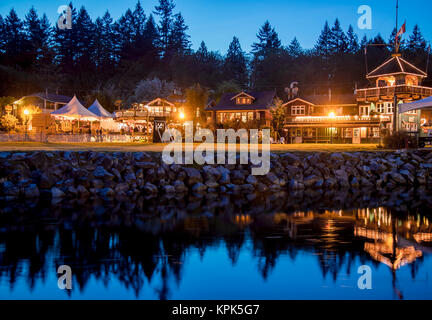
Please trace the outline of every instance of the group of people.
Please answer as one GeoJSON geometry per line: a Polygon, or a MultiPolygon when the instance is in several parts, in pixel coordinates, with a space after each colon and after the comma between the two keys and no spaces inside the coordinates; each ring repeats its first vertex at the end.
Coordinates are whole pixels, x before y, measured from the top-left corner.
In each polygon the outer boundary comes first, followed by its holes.
{"type": "MultiPolygon", "coordinates": [[[[95,130],[95,142],[103,142],[103,132],[102,128],[95,130]]],[[[92,138],[94,135],[92,134],[92,130],[89,128],[86,133],[87,133],[87,139],[86,137],[87,142],[92,142],[92,138]]]]}

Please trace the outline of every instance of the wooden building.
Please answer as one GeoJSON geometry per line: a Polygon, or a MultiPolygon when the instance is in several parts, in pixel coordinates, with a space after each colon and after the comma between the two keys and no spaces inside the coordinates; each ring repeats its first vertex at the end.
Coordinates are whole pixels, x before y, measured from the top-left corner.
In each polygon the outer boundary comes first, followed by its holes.
{"type": "Polygon", "coordinates": [[[369,88],[356,89],[356,98],[362,115],[378,114],[389,119],[386,126],[388,133],[393,130],[393,122],[397,122],[396,130],[403,130],[411,132],[418,132],[420,121],[420,111],[413,111],[397,116],[397,107],[395,111],[395,105],[418,100],[432,96],[432,88],[421,85],[423,80],[427,77],[426,73],[402,58],[400,54],[396,53],[391,56],[388,60],[367,74],[366,78],[369,80],[369,88]]]}
{"type": "Polygon", "coordinates": [[[256,122],[258,127],[270,127],[272,117],[269,109],[274,105],[274,101],[276,97],[276,91],[266,91],[264,92],[250,92],[230,93],[224,94],[216,105],[208,105],[206,111],[210,113],[213,122],[217,124],[228,124],[237,121],[245,123],[250,122],[256,122]]]}
{"type": "Polygon", "coordinates": [[[377,115],[366,114],[362,114],[359,110],[354,94],[341,94],[333,95],[330,90],[328,95],[315,95],[304,97],[294,97],[284,104],[286,115],[284,126],[285,137],[288,143],[348,143],[379,142],[380,134],[380,127],[383,119],[377,115]]]}
{"type": "Polygon", "coordinates": [[[16,104],[25,105],[32,105],[37,107],[41,109],[42,113],[50,114],[51,112],[55,111],[69,103],[72,99],[72,97],[55,94],[43,93],[33,93],[35,94],[28,95],[21,98],[20,100],[16,101],[16,104]]]}

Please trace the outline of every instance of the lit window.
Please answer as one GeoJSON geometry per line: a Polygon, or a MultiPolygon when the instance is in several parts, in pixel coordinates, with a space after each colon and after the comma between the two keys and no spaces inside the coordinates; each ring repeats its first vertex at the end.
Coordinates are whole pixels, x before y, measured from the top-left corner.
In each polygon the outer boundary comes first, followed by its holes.
{"type": "Polygon", "coordinates": [[[385,113],[385,111],[384,104],[382,103],[377,103],[376,108],[377,108],[377,112],[380,113],[385,113]]]}
{"type": "Polygon", "coordinates": [[[246,123],[247,121],[247,113],[242,113],[242,119],[241,117],[242,122],[246,123]]]}
{"type": "Polygon", "coordinates": [[[294,115],[305,115],[305,106],[292,106],[291,109],[291,114],[294,115]]]}
{"type": "Polygon", "coordinates": [[[369,106],[360,106],[360,115],[368,115],[370,114],[370,110],[369,106]]]}
{"type": "Polygon", "coordinates": [[[393,103],[389,102],[385,102],[386,108],[386,113],[389,114],[393,114],[394,112],[394,108],[393,103]]]}

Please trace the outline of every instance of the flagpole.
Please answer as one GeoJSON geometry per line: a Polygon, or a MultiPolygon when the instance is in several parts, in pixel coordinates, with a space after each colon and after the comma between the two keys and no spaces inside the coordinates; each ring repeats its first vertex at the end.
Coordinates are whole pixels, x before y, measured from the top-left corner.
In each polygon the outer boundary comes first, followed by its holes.
{"type": "MultiPolygon", "coordinates": [[[[399,9],[398,4],[398,0],[396,0],[396,32],[398,32],[398,7],[399,9]]],[[[395,53],[398,53],[399,47],[398,41],[398,37],[396,37],[395,44],[395,53]]]]}

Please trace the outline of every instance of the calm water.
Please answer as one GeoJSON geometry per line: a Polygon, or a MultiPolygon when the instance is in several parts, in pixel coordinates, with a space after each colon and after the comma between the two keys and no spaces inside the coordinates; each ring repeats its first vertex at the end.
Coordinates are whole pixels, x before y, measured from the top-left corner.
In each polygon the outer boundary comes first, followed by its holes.
{"type": "Polygon", "coordinates": [[[432,236],[431,217],[432,197],[417,191],[397,190],[381,196],[374,191],[355,194],[349,193],[280,194],[275,196],[239,198],[233,196],[179,199],[122,199],[111,202],[96,200],[81,203],[76,201],[19,203],[0,203],[0,299],[428,299],[432,298],[432,236]],[[58,289],[56,269],[61,265],[70,265],[73,272],[73,288],[69,292],[58,289]],[[369,265],[372,270],[372,290],[360,290],[357,285],[360,265],[369,265]]]}

